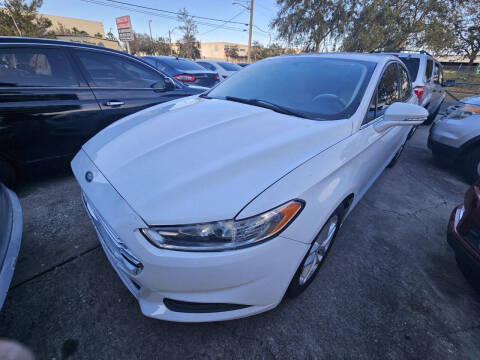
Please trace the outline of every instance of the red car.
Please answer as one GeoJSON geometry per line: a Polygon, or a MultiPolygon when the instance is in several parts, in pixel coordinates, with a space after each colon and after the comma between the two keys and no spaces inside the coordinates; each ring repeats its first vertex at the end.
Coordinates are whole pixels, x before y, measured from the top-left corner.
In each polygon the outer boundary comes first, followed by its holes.
{"type": "Polygon", "coordinates": [[[450,217],[447,236],[449,244],[454,249],[458,265],[467,278],[472,281],[475,286],[480,289],[480,179],[468,189],[465,195],[464,204],[459,206],[454,209],[450,217]]]}

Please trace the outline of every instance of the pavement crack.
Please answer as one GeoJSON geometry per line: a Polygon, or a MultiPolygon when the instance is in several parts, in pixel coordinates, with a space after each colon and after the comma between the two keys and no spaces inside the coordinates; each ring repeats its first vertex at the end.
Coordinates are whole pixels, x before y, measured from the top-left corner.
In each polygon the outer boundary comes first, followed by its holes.
{"type": "Polygon", "coordinates": [[[15,289],[23,285],[44,275],[57,269],[58,268],[63,266],[101,247],[99,243],[98,245],[92,248],[88,249],[77,255],[71,257],[66,260],[47,269],[29,278],[22,281],[21,282],[10,287],[10,291],[15,289]]]}

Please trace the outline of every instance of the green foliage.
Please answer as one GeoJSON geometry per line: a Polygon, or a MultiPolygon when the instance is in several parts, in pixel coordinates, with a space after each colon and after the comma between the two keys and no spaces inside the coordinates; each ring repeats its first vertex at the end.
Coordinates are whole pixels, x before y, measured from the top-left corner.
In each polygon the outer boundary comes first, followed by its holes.
{"type": "Polygon", "coordinates": [[[171,55],[172,51],[171,45],[166,38],[160,37],[152,40],[148,34],[144,33],[134,33],[134,40],[130,42],[130,49],[133,54],[161,55],[171,55]]]}
{"type": "Polygon", "coordinates": [[[233,59],[238,59],[240,57],[239,52],[238,46],[236,45],[232,45],[234,46],[230,46],[229,53],[229,57],[231,57],[233,59]]]}
{"type": "Polygon", "coordinates": [[[257,41],[254,41],[252,44],[251,54],[252,59],[256,61],[269,57],[282,55],[294,53],[294,51],[290,49],[285,48],[280,45],[276,43],[273,43],[266,47],[261,44],[257,41]]]}
{"type": "Polygon", "coordinates": [[[11,36],[47,37],[53,37],[54,33],[49,29],[52,25],[51,21],[48,19],[39,15],[36,10],[41,7],[43,0],[31,0],[29,4],[24,0],[0,0],[0,5],[4,5],[0,10],[0,35],[11,36]]]}
{"type": "Polygon", "coordinates": [[[177,42],[177,48],[178,56],[187,58],[192,59],[196,59],[200,58],[200,44],[196,38],[196,34],[198,33],[198,29],[192,17],[188,15],[188,13],[185,8],[179,11],[178,20],[182,25],[178,27],[183,33],[182,39],[177,42]]]}

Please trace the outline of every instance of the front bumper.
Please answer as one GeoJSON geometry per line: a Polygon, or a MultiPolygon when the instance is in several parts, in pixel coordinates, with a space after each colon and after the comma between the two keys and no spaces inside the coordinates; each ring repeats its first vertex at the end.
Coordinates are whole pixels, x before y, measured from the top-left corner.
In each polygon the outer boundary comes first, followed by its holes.
{"type": "Polygon", "coordinates": [[[0,310],[2,306],[8,291],[15,267],[17,258],[20,248],[21,243],[23,222],[22,215],[22,210],[17,196],[0,182],[0,310]]]}
{"type": "Polygon", "coordinates": [[[193,322],[226,320],[248,316],[274,308],[281,300],[297,268],[308,248],[307,244],[284,238],[280,236],[259,245],[243,249],[220,252],[186,252],[158,249],[145,239],[138,229],[148,227],[145,223],[108,182],[87,156],[84,151],[80,151],[72,162],[72,169],[83,191],[87,210],[94,224],[106,254],[119,276],[130,291],[138,300],[142,313],[147,316],[170,321],[193,322]],[[93,180],[89,183],[84,176],[87,171],[93,172],[93,180]]]}
{"type": "Polygon", "coordinates": [[[435,122],[430,129],[429,137],[428,138],[427,145],[430,149],[435,157],[436,157],[444,163],[449,165],[453,164],[458,157],[460,153],[459,149],[445,144],[436,140],[432,134],[436,125],[435,122]]]}
{"type": "Polygon", "coordinates": [[[462,264],[469,271],[470,275],[480,281],[480,249],[476,249],[461,235],[457,232],[457,227],[459,220],[459,213],[463,206],[459,206],[454,209],[450,217],[447,232],[447,241],[455,252],[457,258],[462,264]]]}

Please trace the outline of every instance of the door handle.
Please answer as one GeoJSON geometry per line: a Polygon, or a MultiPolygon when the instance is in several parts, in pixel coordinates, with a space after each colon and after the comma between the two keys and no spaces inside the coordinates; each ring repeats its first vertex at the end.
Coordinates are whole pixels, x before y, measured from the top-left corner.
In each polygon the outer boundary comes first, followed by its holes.
{"type": "Polygon", "coordinates": [[[117,101],[109,100],[111,101],[107,101],[103,104],[106,106],[119,106],[124,105],[124,102],[122,101],[117,101]]]}

